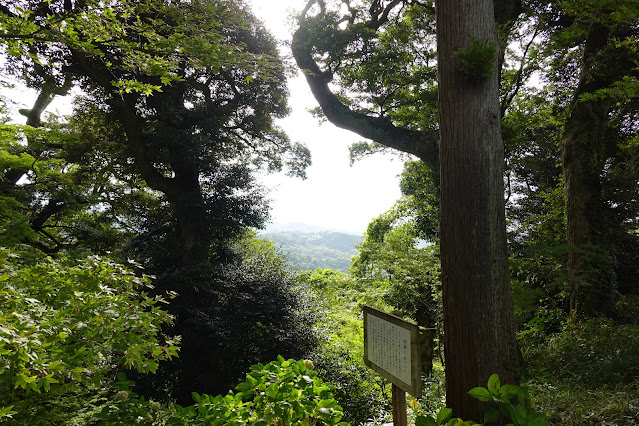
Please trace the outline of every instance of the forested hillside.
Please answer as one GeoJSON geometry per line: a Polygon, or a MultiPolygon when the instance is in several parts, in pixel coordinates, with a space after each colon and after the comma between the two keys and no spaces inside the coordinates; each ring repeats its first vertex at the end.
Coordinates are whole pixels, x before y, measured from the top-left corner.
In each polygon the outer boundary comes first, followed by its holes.
{"type": "Polygon", "coordinates": [[[344,272],[350,267],[352,257],[358,254],[355,246],[362,242],[362,237],[351,234],[327,231],[313,232],[292,232],[262,233],[259,238],[271,241],[275,244],[276,248],[280,250],[294,269],[299,270],[332,269],[344,272]]]}

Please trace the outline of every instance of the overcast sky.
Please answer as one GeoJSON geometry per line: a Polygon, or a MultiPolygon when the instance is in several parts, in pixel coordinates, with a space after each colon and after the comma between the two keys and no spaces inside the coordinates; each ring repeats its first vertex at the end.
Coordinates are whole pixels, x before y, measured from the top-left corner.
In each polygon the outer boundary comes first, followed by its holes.
{"type": "MultiPolygon", "coordinates": [[[[371,219],[388,210],[399,197],[398,175],[402,169],[402,162],[395,158],[378,154],[349,166],[348,145],[363,139],[353,133],[340,129],[329,123],[320,125],[307,111],[317,105],[301,73],[289,82],[291,115],[278,123],[293,140],[305,143],[311,149],[313,165],[307,170],[308,179],[304,180],[278,175],[266,176],[263,181],[271,190],[273,222],[281,224],[298,222],[335,230],[342,230],[359,234],[364,232],[371,219]]],[[[288,17],[292,10],[300,10],[307,0],[251,0],[254,12],[265,24],[272,34],[281,40],[290,40],[291,30],[288,17]]],[[[291,56],[286,48],[282,53],[291,56]]]]}

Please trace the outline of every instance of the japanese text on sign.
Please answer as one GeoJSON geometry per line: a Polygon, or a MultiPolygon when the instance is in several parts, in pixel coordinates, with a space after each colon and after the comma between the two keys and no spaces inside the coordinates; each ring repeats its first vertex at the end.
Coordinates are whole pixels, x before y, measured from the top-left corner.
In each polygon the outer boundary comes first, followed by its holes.
{"type": "Polygon", "coordinates": [[[373,363],[404,382],[410,384],[411,380],[411,331],[372,315],[367,315],[367,323],[368,337],[367,344],[368,359],[373,363]]]}

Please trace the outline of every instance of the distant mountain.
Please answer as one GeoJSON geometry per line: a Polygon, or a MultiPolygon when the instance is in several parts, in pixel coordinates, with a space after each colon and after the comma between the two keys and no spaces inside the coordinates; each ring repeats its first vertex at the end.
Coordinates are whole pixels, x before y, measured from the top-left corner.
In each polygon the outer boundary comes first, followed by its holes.
{"type": "Polygon", "coordinates": [[[316,225],[312,225],[304,223],[296,222],[291,222],[287,223],[273,223],[269,224],[263,232],[266,233],[280,233],[291,232],[314,233],[325,231],[328,231],[340,233],[351,234],[355,235],[355,233],[349,231],[344,229],[338,229],[328,228],[316,225]]]}
{"type": "Polygon", "coordinates": [[[361,243],[363,237],[351,234],[330,231],[308,232],[291,231],[279,232],[271,232],[267,232],[260,234],[259,238],[274,242],[276,247],[285,254],[287,259],[297,270],[333,269],[346,272],[351,262],[351,258],[357,254],[355,245],[361,243]]]}

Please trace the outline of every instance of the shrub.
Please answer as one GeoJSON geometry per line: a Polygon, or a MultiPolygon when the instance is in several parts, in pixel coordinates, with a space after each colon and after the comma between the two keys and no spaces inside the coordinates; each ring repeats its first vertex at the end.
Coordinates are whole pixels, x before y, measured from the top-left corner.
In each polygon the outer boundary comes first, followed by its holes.
{"type": "Polygon", "coordinates": [[[554,335],[544,344],[525,353],[530,363],[535,364],[545,369],[555,377],[569,380],[582,386],[600,386],[612,383],[628,383],[639,378],[639,327],[632,325],[616,325],[611,319],[593,319],[583,322],[569,322],[561,332],[554,335]]]}
{"type": "MultiPolygon", "coordinates": [[[[490,404],[490,408],[486,411],[482,424],[498,422],[501,415],[512,421],[511,426],[546,426],[550,425],[543,414],[532,411],[530,398],[526,389],[516,385],[501,385],[498,375],[494,374],[488,379],[487,388],[476,387],[467,392],[474,398],[490,404]]],[[[452,409],[444,408],[433,417],[425,415],[416,416],[415,426],[462,425],[474,425],[479,423],[472,421],[465,421],[459,418],[452,418],[452,409]]]]}
{"type": "Polygon", "coordinates": [[[102,382],[106,373],[114,367],[128,368],[142,373],[155,372],[159,362],[177,356],[179,338],[168,338],[160,332],[161,325],[172,323],[172,317],[157,305],[175,296],[170,294],[150,298],[144,290],[150,287],[149,277],[135,275],[131,269],[93,256],[70,266],[51,259],[45,259],[33,265],[20,264],[20,255],[0,248],[0,391],[4,405],[14,404],[15,409],[0,408],[0,413],[6,418],[27,408],[27,396],[31,393],[47,392],[54,388],[77,392],[77,385],[93,386],[102,382]]]}
{"type": "Polygon", "coordinates": [[[553,424],[572,425],[604,425],[635,424],[639,419],[639,343],[639,327],[635,325],[617,325],[611,319],[599,318],[581,322],[569,322],[561,332],[555,334],[544,343],[535,347],[529,346],[523,354],[531,366],[532,376],[527,384],[535,393],[539,408],[546,414],[553,424]]]}
{"type": "Polygon", "coordinates": [[[196,404],[188,407],[182,407],[178,405],[163,406],[152,401],[147,401],[130,391],[131,382],[122,381],[121,389],[115,399],[119,401],[103,409],[95,419],[110,424],[133,424],[142,420],[150,422],[162,422],[169,425],[202,425],[215,426],[220,425],[237,426],[249,424],[256,426],[297,425],[331,425],[348,426],[340,420],[344,413],[331,394],[335,387],[323,382],[312,369],[312,364],[308,361],[285,360],[280,356],[277,360],[265,365],[260,364],[252,366],[244,381],[238,384],[236,388],[238,392],[215,396],[192,394],[196,404]]]}

